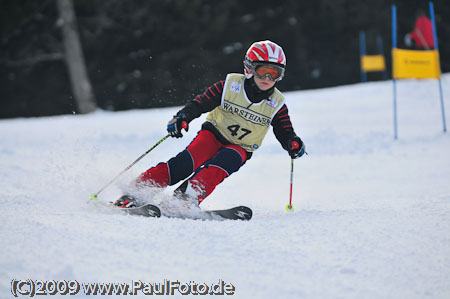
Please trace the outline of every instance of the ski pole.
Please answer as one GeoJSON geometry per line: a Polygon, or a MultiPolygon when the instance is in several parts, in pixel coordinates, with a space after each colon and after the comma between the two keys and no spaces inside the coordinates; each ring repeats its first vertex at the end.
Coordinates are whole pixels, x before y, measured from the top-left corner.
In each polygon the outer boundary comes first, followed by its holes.
{"type": "Polygon", "coordinates": [[[105,189],[113,183],[116,179],[133,166],[145,156],[170,136],[170,134],[168,134],[160,140],[154,145],[144,153],[132,163],[123,170],[110,181],[105,185],[98,191],[96,193],[92,193],[90,196],[90,200],[88,202],[91,200],[98,200],[98,195],[105,189]]]}
{"type": "Polygon", "coordinates": [[[289,211],[294,211],[294,208],[292,204],[292,200],[293,186],[293,175],[294,163],[294,159],[291,159],[291,164],[290,181],[290,192],[289,203],[286,207],[286,210],[289,211]]]}
{"type": "MultiPolygon", "coordinates": [[[[292,204],[293,178],[294,162],[294,158],[291,158],[291,163],[290,182],[290,193],[289,204],[286,206],[286,210],[289,211],[294,211],[294,208],[292,204]]],[[[293,149],[298,149],[300,146],[298,142],[297,141],[293,141],[291,145],[293,149]]]]}

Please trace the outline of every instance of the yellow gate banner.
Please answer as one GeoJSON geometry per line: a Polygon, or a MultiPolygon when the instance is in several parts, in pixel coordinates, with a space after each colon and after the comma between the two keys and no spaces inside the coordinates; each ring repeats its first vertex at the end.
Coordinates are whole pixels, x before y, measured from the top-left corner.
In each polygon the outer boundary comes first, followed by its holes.
{"type": "Polygon", "coordinates": [[[440,79],[440,75],[439,54],[437,50],[409,50],[394,48],[392,49],[393,69],[393,77],[396,79],[415,78],[419,79],[430,78],[440,79]]]}
{"type": "Polygon", "coordinates": [[[384,56],[382,55],[363,55],[365,56],[361,56],[361,68],[364,72],[381,71],[385,70],[385,63],[384,56]]]}

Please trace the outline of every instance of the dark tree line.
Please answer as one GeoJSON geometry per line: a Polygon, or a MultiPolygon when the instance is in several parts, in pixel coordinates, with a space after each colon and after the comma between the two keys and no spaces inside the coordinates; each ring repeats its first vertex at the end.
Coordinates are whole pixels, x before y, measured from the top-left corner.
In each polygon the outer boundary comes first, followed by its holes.
{"type": "MultiPolygon", "coordinates": [[[[394,1],[384,0],[356,1],[352,0],[274,1],[140,0],[73,0],[81,43],[88,76],[92,85],[98,107],[109,110],[118,110],[181,105],[215,81],[223,79],[228,72],[242,72],[242,60],[248,46],[255,40],[271,39],[283,47],[287,57],[286,77],[278,84],[283,91],[316,88],[360,82],[358,33],[361,29],[367,33],[367,52],[376,51],[376,35],[381,33],[384,43],[384,51],[390,69],[391,33],[391,6],[394,1]]],[[[64,62],[65,52],[61,18],[55,0],[0,0],[0,70],[0,117],[48,115],[79,112],[70,83],[70,75],[64,62]]],[[[435,3],[442,71],[450,72],[450,25],[448,19],[450,12],[450,2],[440,0],[435,3]]],[[[403,36],[413,28],[417,9],[428,11],[428,1],[421,0],[396,1],[398,9],[398,44],[403,47],[403,36]]],[[[381,80],[381,74],[375,73],[369,75],[369,80],[381,80]]]]}

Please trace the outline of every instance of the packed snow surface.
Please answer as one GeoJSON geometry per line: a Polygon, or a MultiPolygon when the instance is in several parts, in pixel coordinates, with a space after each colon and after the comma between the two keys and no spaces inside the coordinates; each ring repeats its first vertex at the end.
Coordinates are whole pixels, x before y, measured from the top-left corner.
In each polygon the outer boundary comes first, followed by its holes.
{"type": "MultiPolygon", "coordinates": [[[[126,215],[88,202],[90,194],[98,190],[165,135],[166,123],[179,108],[111,112],[99,111],[94,114],[0,120],[0,227],[1,243],[0,266],[0,298],[12,297],[12,280],[97,282],[162,283],[167,279],[186,285],[212,285],[221,281],[235,287],[233,298],[450,298],[450,135],[444,132],[437,80],[405,80],[398,82],[398,140],[394,140],[392,82],[375,82],[315,90],[284,93],[296,133],[304,140],[308,154],[295,161],[293,192],[294,212],[287,212],[285,208],[289,201],[290,159],[270,131],[261,147],[239,172],[226,179],[202,205],[202,209],[216,209],[242,205],[250,206],[254,211],[252,221],[207,221],[164,218],[154,219],[126,215]]],[[[130,190],[129,183],[149,167],[172,157],[191,142],[205,116],[191,122],[189,132],[181,139],[168,138],[98,196],[105,203],[130,190]]],[[[445,74],[442,80],[446,116],[450,119],[450,74],[445,74]]],[[[156,197],[169,197],[174,187],[170,187],[156,197]]],[[[75,297],[84,295],[82,288],[75,297]]],[[[182,297],[178,291],[172,297],[182,297]]],[[[144,297],[139,291],[135,298],[144,297]]]]}

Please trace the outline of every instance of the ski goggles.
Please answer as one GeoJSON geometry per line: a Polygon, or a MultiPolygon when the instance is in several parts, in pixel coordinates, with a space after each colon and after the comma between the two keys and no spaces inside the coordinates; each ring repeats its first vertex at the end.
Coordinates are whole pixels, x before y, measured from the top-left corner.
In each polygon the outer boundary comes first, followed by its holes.
{"type": "Polygon", "coordinates": [[[271,64],[263,64],[256,63],[253,67],[252,73],[259,79],[263,79],[267,77],[271,80],[277,82],[281,80],[283,78],[285,69],[282,67],[277,65],[271,64]]]}

